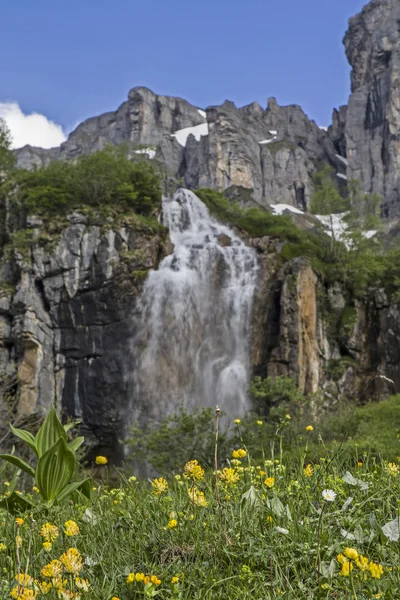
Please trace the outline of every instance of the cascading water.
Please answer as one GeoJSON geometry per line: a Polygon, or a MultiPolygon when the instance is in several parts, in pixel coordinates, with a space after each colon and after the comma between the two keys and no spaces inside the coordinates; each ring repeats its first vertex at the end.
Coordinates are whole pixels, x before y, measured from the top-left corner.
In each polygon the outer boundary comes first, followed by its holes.
{"type": "Polygon", "coordinates": [[[207,208],[194,193],[181,189],[172,197],[163,200],[163,222],[169,229],[171,241],[174,245],[174,252],[163,260],[158,270],[150,272],[143,290],[140,309],[141,323],[135,345],[135,385],[134,420],[152,417],[157,419],[182,407],[188,410],[198,407],[218,405],[230,415],[241,415],[248,407],[247,391],[249,368],[249,335],[252,301],[257,279],[257,261],[255,251],[247,246],[229,229],[211,217],[207,208]]]}

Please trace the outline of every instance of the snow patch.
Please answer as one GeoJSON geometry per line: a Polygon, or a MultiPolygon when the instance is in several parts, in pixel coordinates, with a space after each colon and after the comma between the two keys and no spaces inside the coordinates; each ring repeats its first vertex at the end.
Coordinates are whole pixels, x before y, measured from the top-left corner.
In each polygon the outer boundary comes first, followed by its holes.
{"type": "Polygon", "coordinates": [[[297,214],[304,214],[304,212],[297,208],[293,206],[285,204],[278,204],[274,205],[270,205],[275,215],[282,215],[285,211],[289,211],[294,213],[297,214]]]}
{"type": "MultiPolygon", "coordinates": [[[[343,241],[348,250],[352,248],[352,242],[347,235],[349,226],[344,219],[348,213],[346,211],[345,213],[341,213],[329,215],[314,215],[322,224],[326,229],[325,233],[331,237],[333,229],[333,237],[339,241],[343,241]]],[[[371,230],[362,232],[363,237],[370,239],[379,232],[375,230],[371,230]]]]}
{"type": "Polygon", "coordinates": [[[275,130],[271,130],[270,129],[269,134],[275,136],[277,135],[277,131],[275,130]]]}
{"type": "Polygon", "coordinates": [[[149,159],[154,159],[154,158],[156,154],[156,150],[153,148],[150,147],[148,148],[141,149],[134,151],[134,153],[139,154],[145,154],[147,155],[149,159]]]}
{"type": "Polygon", "coordinates": [[[258,142],[260,145],[269,144],[273,142],[277,139],[277,138],[276,134],[273,138],[267,140],[266,138],[266,140],[262,140],[258,142]]]}
{"type": "Polygon", "coordinates": [[[208,136],[208,123],[204,123],[199,125],[191,127],[184,128],[173,133],[171,136],[176,138],[176,139],[181,146],[186,146],[187,139],[190,134],[194,135],[195,138],[198,142],[202,136],[208,136]]]}
{"type": "Polygon", "coordinates": [[[318,126],[319,128],[320,129],[327,132],[328,131],[328,127],[326,126],[318,126]]]}
{"type": "Polygon", "coordinates": [[[346,167],[348,166],[348,160],[344,157],[338,154],[334,155],[347,166],[346,167]]]}
{"type": "Polygon", "coordinates": [[[347,181],[348,180],[347,176],[341,173],[338,173],[335,175],[339,178],[347,181]]]}
{"type": "Polygon", "coordinates": [[[198,108],[198,113],[204,118],[206,119],[206,111],[199,109],[198,108]]]}

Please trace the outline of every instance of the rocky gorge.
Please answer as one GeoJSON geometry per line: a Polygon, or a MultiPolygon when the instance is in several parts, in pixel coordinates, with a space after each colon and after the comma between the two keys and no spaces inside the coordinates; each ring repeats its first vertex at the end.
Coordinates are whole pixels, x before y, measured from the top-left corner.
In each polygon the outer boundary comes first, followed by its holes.
{"type": "MultiPolygon", "coordinates": [[[[132,419],[158,418],[184,405],[221,403],[231,415],[247,408],[245,400],[236,402],[252,375],[294,377],[302,393],[321,391],[334,402],[341,396],[358,397],[371,379],[380,374],[368,388],[368,397],[378,398],[392,391],[400,386],[400,306],[383,288],[367,288],[353,296],[341,281],[324,282],[306,257],[282,260],[282,240],[272,235],[257,237],[228,228],[223,230],[204,212],[191,192],[175,190],[208,188],[223,191],[227,198],[249,208],[257,206],[271,212],[276,205],[299,210],[292,218],[305,230],[315,225],[307,214],[314,189],[313,176],[325,163],[334,168],[339,189],[350,179],[358,179],[365,192],[379,194],[385,233],[395,238],[400,211],[399,162],[400,9],[395,0],[374,0],[350,21],[344,44],[352,70],[352,90],[348,106],[334,110],[332,126],[320,129],[298,106],[281,106],[271,97],[264,110],[257,102],[239,109],[230,101],[202,110],[181,99],[157,95],[146,88],[133,88],[118,110],[88,120],[79,125],[59,148],[47,150],[27,146],[16,151],[18,167],[30,169],[61,159],[71,160],[101,150],[108,144],[126,146],[132,158],[147,160],[162,172],[165,201],[176,203],[181,233],[193,235],[193,224],[181,207],[189,200],[197,209],[196,241],[179,245],[165,228],[150,226],[128,214],[107,222],[93,220],[82,210],[75,210],[55,225],[35,214],[23,215],[17,224],[5,198],[3,202],[2,253],[0,265],[0,376],[3,383],[2,411],[6,410],[10,386],[16,394],[16,413],[20,421],[44,412],[53,401],[67,417],[82,419],[82,431],[90,448],[118,460],[123,456],[120,444],[132,419]],[[150,286],[164,274],[167,263],[169,277],[155,327],[153,306],[162,288],[150,286]],[[170,277],[184,272],[190,275],[179,297],[170,277]],[[242,390],[223,396],[224,368],[226,380],[242,390]],[[148,368],[155,374],[152,386],[142,380],[148,368]],[[157,352],[145,354],[157,335],[157,352]],[[239,318],[241,331],[232,331],[233,319],[239,318]],[[205,285],[209,294],[196,304],[205,285]],[[191,367],[200,369],[192,381],[191,367]],[[198,295],[184,297],[189,289],[198,295]],[[205,381],[214,383],[205,392],[205,381]]],[[[163,220],[172,233],[175,225],[164,205],[163,220]]]]}

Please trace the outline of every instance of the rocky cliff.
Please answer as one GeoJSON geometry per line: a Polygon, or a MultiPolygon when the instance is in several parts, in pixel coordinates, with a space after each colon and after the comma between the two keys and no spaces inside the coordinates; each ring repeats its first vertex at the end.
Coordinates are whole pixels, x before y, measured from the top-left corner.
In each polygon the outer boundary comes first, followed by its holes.
{"type": "MultiPolygon", "coordinates": [[[[62,413],[83,420],[82,430],[90,446],[107,449],[108,454],[117,458],[119,440],[124,434],[129,404],[132,400],[130,374],[134,368],[133,343],[137,326],[137,304],[148,270],[156,267],[169,248],[165,231],[156,232],[131,219],[104,225],[91,224],[84,214],[72,213],[67,221],[49,231],[49,224],[37,218],[28,219],[26,230],[15,232],[3,249],[0,267],[0,375],[3,385],[11,381],[15,387],[17,404],[14,408],[16,421],[28,420],[31,415],[43,414],[54,401],[62,413]]],[[[5,412],[7,400],[4,396],[0,399],[0,408],[5,412]]]]}
{"type": "Polygon", "coordinates": [[[284,203],[306,209],[312,193],[311,175],[325,162],[343,171],[343,165],[327,132],[310,120],[299,106],[280,107],[274,98],[269,99],[265,110],[257,102],[239,109],[229,100],[221,106],[210,107],[203,111],[178,98],[159,96],[144,88],[134,88],[129,92],[128,99],[117,111],[87,120],[76,128],[59,148],[44,150],[27,146],[17,151],[17,166],[28,168],[42,165],[59,158],[72,159],[84,153],[90,153],[103,148],[107,144],[127,144],[133,153],[142,154],[152,159],[177,181],[183,181],[188,189],[207,187],[230,191],[232,196],[244,201],[253,200],[262,205],[284,203]]]}
{"type": "Polygon", "coordinates": [[[387,218],[399,217],[400,211],[400,101],[400,6],[397,0],[374,0],[365,6],[361,13],[350,19],[349,28],[344,39],[346,54],[352,68],[351,77],[351,94],[347,109],[342,108],[340,117],[335,119],[335,137],[340,139],[340,149],[348,157],[348,177],[361,181],[365,190],[379,194],[382,198],[382,215],[387,218]]]}

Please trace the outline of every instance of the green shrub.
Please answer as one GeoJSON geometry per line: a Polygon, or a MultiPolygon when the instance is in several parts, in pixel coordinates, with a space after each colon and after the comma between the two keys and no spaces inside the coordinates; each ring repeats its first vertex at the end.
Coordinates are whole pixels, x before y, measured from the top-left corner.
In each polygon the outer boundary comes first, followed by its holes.
{"type": "Polygon", "coordinates": [[[104,206],[114,207],[117,211],[132,210],[139,215],[150,216],[161,207],[161,192],[160,177],[154,168],[146,161],[130,161],[122,149],[109,147],[93,154],[80,156],[75,162],[67,161],[54,161],[47,166],[35,171],[19,171],[17,177],[18,188],[17,201],[28,213],[49,214],[64,214],[72,209],[84,206],[100,208],[104,206]]]}

